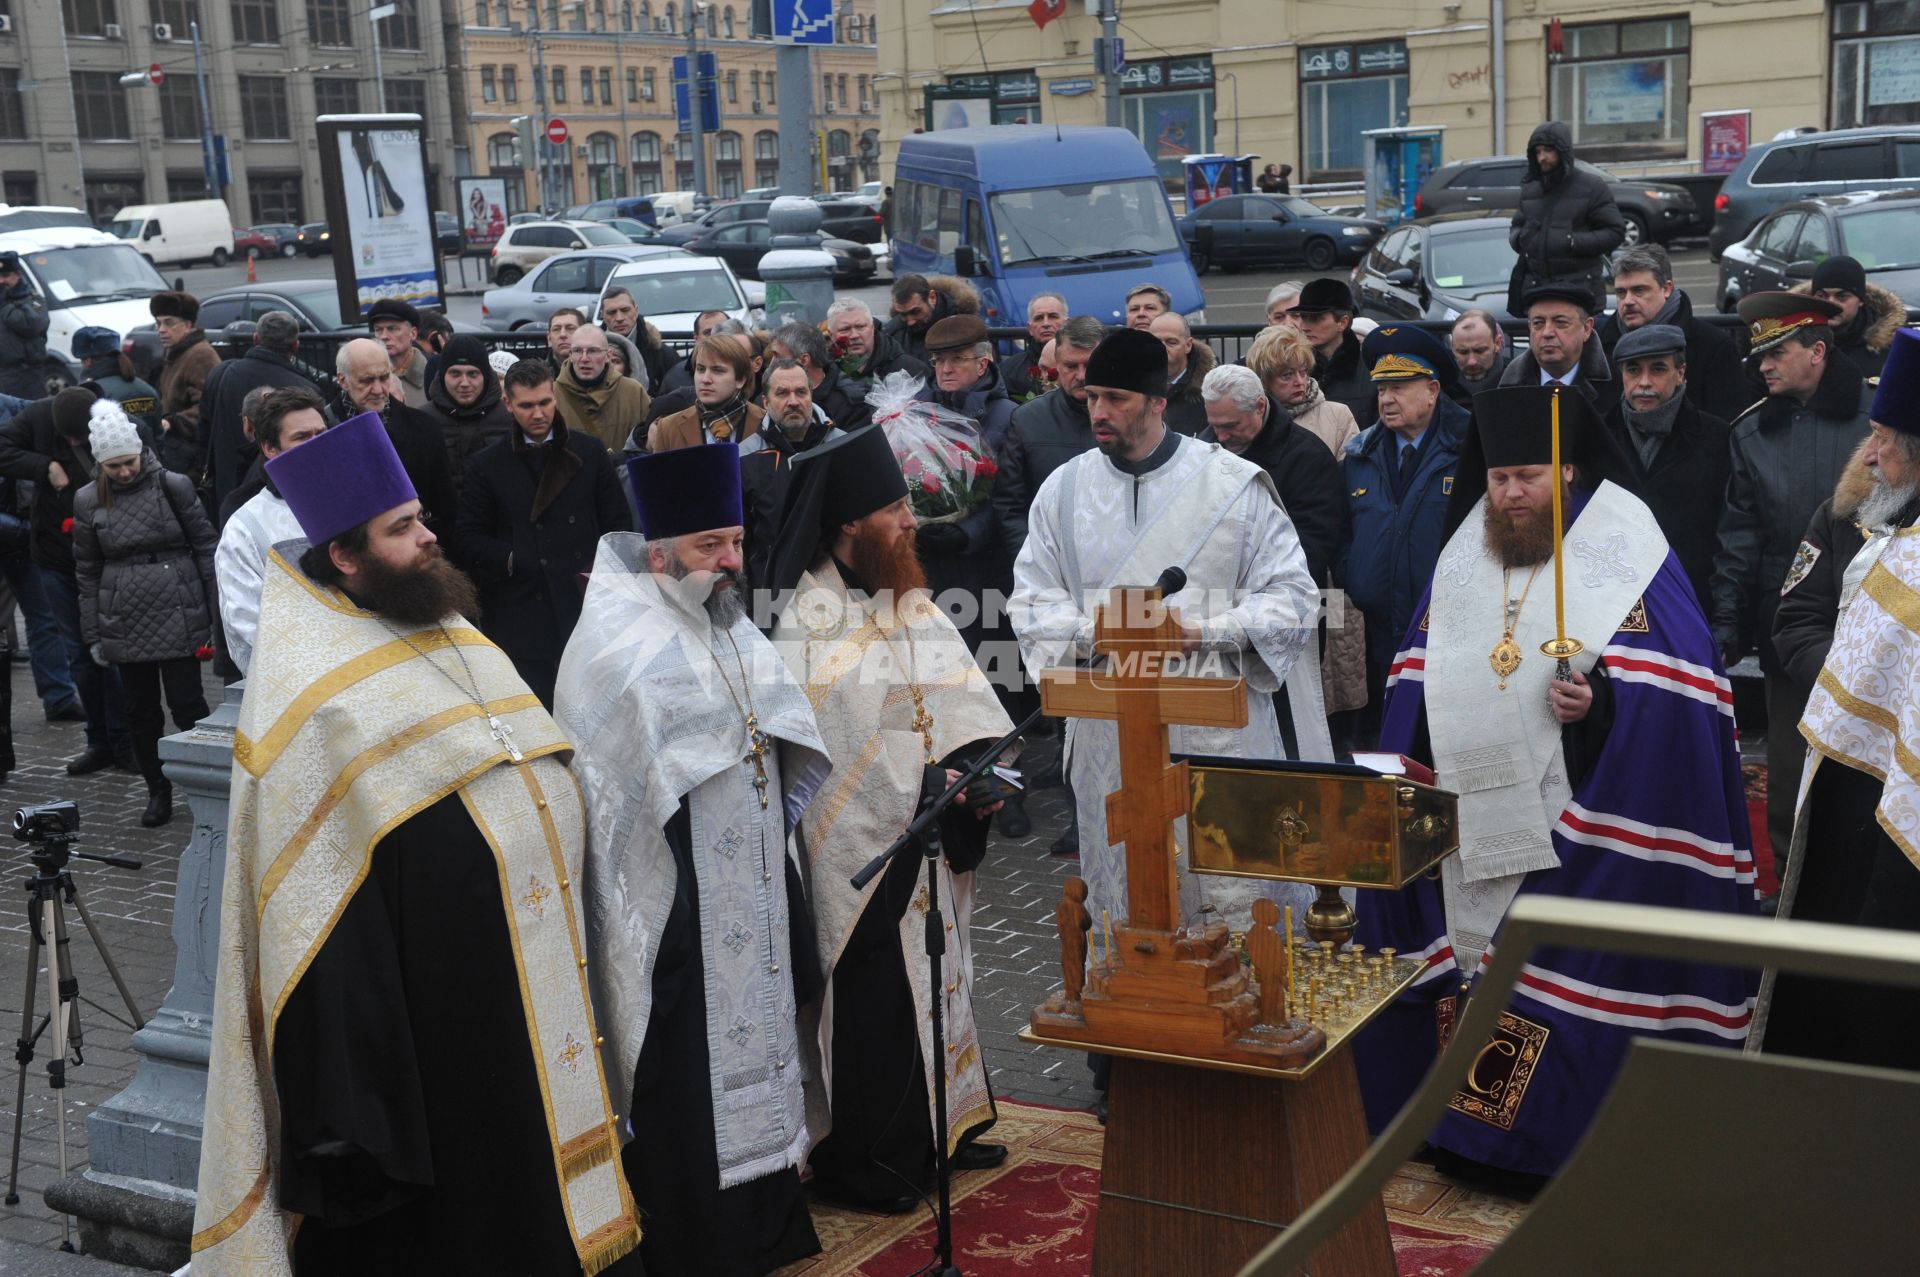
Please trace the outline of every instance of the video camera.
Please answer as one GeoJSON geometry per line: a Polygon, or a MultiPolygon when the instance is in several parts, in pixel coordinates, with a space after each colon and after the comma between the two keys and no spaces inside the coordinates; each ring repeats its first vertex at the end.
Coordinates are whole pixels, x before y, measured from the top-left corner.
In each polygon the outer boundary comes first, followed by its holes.
{"type": "Polygon", "coordinates": [[[15,840],[39,842],[71,838],[80,828],[80,814],[76,803],[70,799],[25,806],[16,810],[13,817],[12,833],[15,840]]]}

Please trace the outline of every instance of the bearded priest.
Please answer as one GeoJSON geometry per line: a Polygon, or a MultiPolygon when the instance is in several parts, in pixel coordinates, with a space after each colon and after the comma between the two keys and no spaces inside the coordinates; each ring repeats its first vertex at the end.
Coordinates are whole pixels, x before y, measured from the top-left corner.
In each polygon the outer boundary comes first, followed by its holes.
{"type": "Polygon", "coordinates": [[[819,1251],[798,1171],[824,1128],[824,1100],[808,1115],[808,1086],[818,1067],[800,1023],[803,1008],[817,1008],[822,981],[792,836],[802,811],[828,774],[827,755],[803,691],[746,613],[740,449],[729,441],[638,456],[627,468],[644,535],[611,533],[601,539],[578,625],[560,663],[555,713],[577,750],[574,768],[585,796],[589,842],[584,884],[589,963],[609,1042],[605,1064],[620,1111],[629,1114],[632,1136],[623,1160],[647,1226],[642,1252],[651,1273],[755,1277],[819,1251]]]}
{"type": "MultiPolygon", "coordinates": [[[[1368,893],[1356,940],[1426,958],[1428,973],[1362,1035],[1356,1057],[1371,1124],[1384,1126],[1416,1086],[1450,1031],[1459,1003],[1517,894],[1552,895],[1733,913],[1752,908],[1754,870],[1729,685],[1695,594],[1648,507],[1619,482],[1634,471],[1583,397],[1551,387],[1505,387],[1477,395],[1435,576],[1391,669],[1380,748],[1431,764],[1440,785],[1459,794],[1460,853],[1443,862],[1439,883],[1424,879],[1392,896],[1368,893]],[[1555,484],[1565,505],[1565,634],[1583,645],[1564,682],[1540,644],[1556,637],[1555,484]],[[1563,465],[1551,468],[1556,404],[1563,465]]],[[[1551,948],[1535,954],[1482,1060],[1429,1140],[1447,1156],[1532,1177],[1555,1173],[1586,1130],[1634,1036],[1737,1048],[1749,1029],[1755,980],[1745,971],[1551,948]]]]}
{"type": "Polygon", "coordinates": [[[996,1116],[971,1004],[973,872],[984,857],[992,804],[950,808],[939,822],[944,853],[938,886],[948,934],[938,982],[930,982],[925,930],[929,903],[927,859],[909,850],[859,892],[848,880],[900,836],[918,812],[928,767],[941,769],[949,782],[986,747],[1011,731],[1010,722],[954,625],[929,597],[915,549],[915,520],[901,471],[882,428],[873,425],[795,457],[788,505],[772,566],[774,592],[793,591],[774,634],[775,642],[811,701],[836,769],[803,820],[822,958],[831,980],[820,1030],[831,1094],[832,1131],[812,1155],[816,1189],[841,1201],[896,1213],[918,1207],[935,1170],[932,1069],[946,1073],[948,1129],[940,1134],[955,1169],[983,1169],[1004,1161],[1006,1149],[978,1141],[996,1116]],[[947,1047],[944,1060],[932,1052],[931,999],[942,998],[947,1047]]]}
{"type": "Polygon", "coordinates": [[[586,837],[569,745],[504,654],[472,626],[474,585],[441,557],[380,418],[365,413],[268,462],[268,474],[306,535],[269,553],[248,683],[235,738],[231,823],[225,861],[212,1047],[192,1249],[196,1275],[466,1272],[566,1275],[640,1271],[638,1218],[618,1162],[618,1129],[602,1075],[572,890],[586,837]]]}
{"type": "MultiPolygon", "coordinates": [[[[1169,566],[1184,569],[1187,585],[1165,601],[1190,625],[1206,672],[1247,679],[1249,723],[1241,730],[1175,726],[1169,735],[1173,752],[1246,758],[1330,761],[1332,756],[1315,644],[1319,597],[1297,534],[1266,471],[1219,446],[1175,433],[1164,424],[1168,385],[1166,351],[1158,339],[1133,328],[1108,333],[1086,363],[1087,400],[1096,448],[1065,462],[1044,482],[1032,505],[1026,542],[1016,559],[1009,611],[1030,674],[1090,657],[1097,608],[1115,586],[1151,586],[1169,566]]],[[[1091,917],[1126,917],[1125,846],[1108,844],[1107,796],[1121,789],[1118,724],[1092,719],[1069,719],[1066,751],[1091,917]]],[[[1250,925],[1253,899],[1263,894],[1305,910],[1315,892],[1305,885],[1222,877],[1205,878],[1179,873],[1182,910],[1190,918],[1210,908],[1238,932],[1250,925]]]]}

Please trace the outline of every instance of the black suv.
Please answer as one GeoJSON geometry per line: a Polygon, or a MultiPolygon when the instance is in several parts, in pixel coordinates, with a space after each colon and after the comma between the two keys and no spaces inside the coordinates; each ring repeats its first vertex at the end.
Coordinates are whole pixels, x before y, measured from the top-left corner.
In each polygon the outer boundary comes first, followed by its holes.
{"type": "Polygon", "coordinates": [[[1859,128],[1797,135],[1756,144],[1723,182],[1715,200],[1715,215],[1709,239],[1710,255],[1716,262],[1730,245],[1744,240],[1763,216],[1789,202],[1865,190],[1890,190],[1912,187],[1920,177],[1920,127],[1859,128]]]}
{"type": "MultiPolygon", "coordinates": [[[[879,243],[883,236],[878,210],[870,204],[852,199],[817,200],[822,213],[821,233],[828,237],[869,244],[879,243]]],[[[737,200],[715,205],[693,220],[680,223],[660,231],[659,242],[680,246],[712,230],[741,221],[758,220],[767,218],[772,200],[737,200]]]]}
{"type": "MultiPolygon", "coordinates": [[[[1417,217],[1468,210],[1480,214],[1517,209],[1529,159],[1525,155],[1491,157],[1455,162],[1434,171],[1416,194],[1415,209],[1417,217]]],[[[1683,187],[1638,179],[1623,179],[1583,160],[1574,160],[1577,168],[1597,175],[1607,183],[1626,223],[1625,247],[1648,241],[1665,242],[1684,232],[1695,216],[1693,195],[1683,187]]]]}

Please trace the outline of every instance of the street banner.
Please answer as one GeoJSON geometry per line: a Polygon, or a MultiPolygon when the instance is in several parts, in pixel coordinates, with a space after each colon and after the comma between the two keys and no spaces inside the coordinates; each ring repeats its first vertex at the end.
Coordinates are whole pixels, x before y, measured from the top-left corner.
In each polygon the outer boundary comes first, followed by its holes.
{"type": "Polygon", "coordinates": [[[324,195],[343,318],[362,317],[375,302],[395,298],[420,308],[445,308],[432,209],[429,196],[422,120],[416,114],[324,115],[317,120],[324,195]]]}

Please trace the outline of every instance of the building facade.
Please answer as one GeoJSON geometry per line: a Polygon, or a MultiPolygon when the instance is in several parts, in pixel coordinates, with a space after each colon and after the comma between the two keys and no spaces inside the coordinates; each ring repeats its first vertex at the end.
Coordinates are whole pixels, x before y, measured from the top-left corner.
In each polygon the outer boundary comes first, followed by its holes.
{"type": "MultiPolygon", "coordinates": [[[[1121,115],[1173,180],[1183,154],[1212,151],[1254,155],[1294,166],[1294,182],[1352,181],[1362,176],[1362,130],[1395,125],[1444,125],[1447,159],[1521,152],[1534,125],[1549,118],[1568,122],[1583,157],[1620,165],[1701,165],[1701,113],[1750,110],[1749,137],[1758,142],[1788,128],[1920,122],[1920,5],[1907,0],[1716,0],[1623,7],[1578,0],[1505,0],[1503,32],[1494,31],[1491,0],[1413,0],[1398,6],[1309,3],[1302,0],[1124,0],[1119,33],[1125,46],[1121,115]],[[1496,104],[1494,67],[1503,57],[1505,102],[1496,104]]],[[[1037,30],[1021,0],[879,0],[883,167],[888,173],[899,137],[936,123],[927,107],[957,97],[997,122],[1105,123],[1103,80],[1093,67],[1099,0],[1068,0],[1066,15],[1037,30]]]]}
{"type": "Polygon", "coordinates": [[[378,23],[382,78],[374,75],[374,25],[360,0],[0,0],[0,198],[11,204],[51,204],[83,207],[101,224],[127,204],[224,196],[236,226],[323,218],[315,118],[320,114],[383,110],[416,112],[425,120],[430,168],[443,208],[451,198],[451,177],[460,163],[445,84],[447,63],[441,0],[396,0],[397,12],[378,23]],[[202,124],[209,124],[225,188],[209,193],[202,163],[202,124]],[[208,120],[203,121],[192,31],[197,23],[208,120]],[[121,84],[121,76],[157,66],[161,83],[121,84]]]}
{"type": "MultiPolygon", "coordinates": [[[[455,109],[466,122],[475,174],[505,177],[512,211],[693,188],[692,138],[677,131],[673,58],[689,53],[686,0],[598,0],[561,6],[549,0],[458,0],[463,6],[455,109]],[[557,146],[545,141],[545,123],[557,117],[567,125],[568,141],[557,146]]],[[[696,18],[698,48],[716,56],[719,128],[705,135],[707,187],[718,198],[777,183],[780,103],[773,42],[750,34],[749,0],[703,4],[696,18]]],[[[813,48],[810,81],[818,190],[849,190],[879,175],[880,116],[875,80],[879,40],[870,0],[842,1],[836,7],[837,44],[813,48]]]]}

